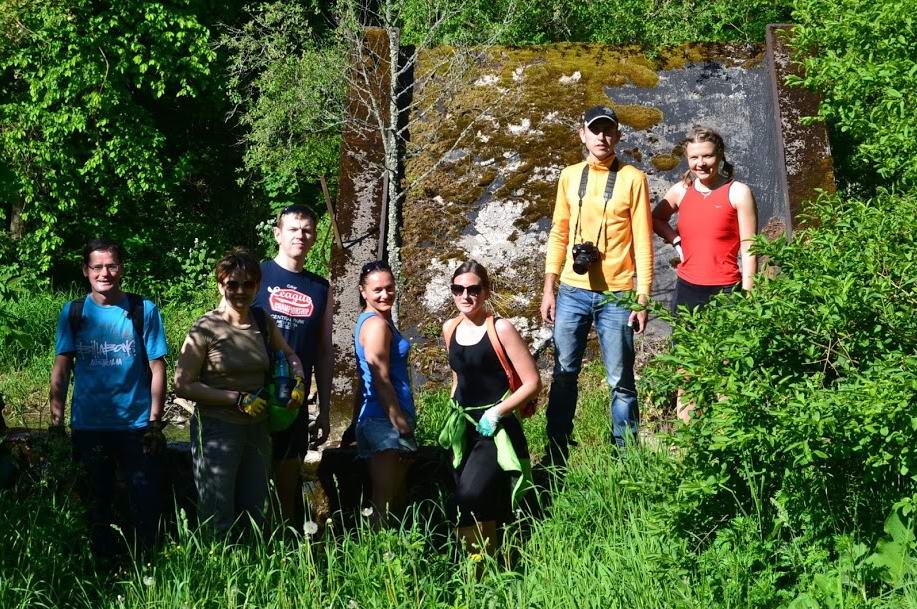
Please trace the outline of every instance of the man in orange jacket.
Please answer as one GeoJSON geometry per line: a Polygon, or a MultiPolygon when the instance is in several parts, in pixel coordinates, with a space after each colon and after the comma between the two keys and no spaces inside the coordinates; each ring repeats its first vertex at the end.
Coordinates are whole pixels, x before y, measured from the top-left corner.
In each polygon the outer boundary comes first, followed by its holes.
{"type": "Polygon", "coordinates": [[[611,108],[596,105],[582,115],[579,134],[588,154],[583,162],[565,168],[560,175],[551,231],[548,242],[541,314],[545,322],[554,325],[555,364],[547,411],[548,463],[563,465],[567,458],[578,392],[578,377],[590,327],[595,323],[611,395],[612,431],[616,445],[624,448],[628,437],[636,435],[639,413],[634,376],[634,333],[642,333],[646,322],[646,311],[635,312],[619,304],[617,297],[636,288],[640,304],[648,303],[653,273],[652,222],[647,179],[643,172],[618,160],[614,151],[620,136],[618,117],[611,108]],[[555,297],[555,286],[559,277],[560,287],[555,297]]]}

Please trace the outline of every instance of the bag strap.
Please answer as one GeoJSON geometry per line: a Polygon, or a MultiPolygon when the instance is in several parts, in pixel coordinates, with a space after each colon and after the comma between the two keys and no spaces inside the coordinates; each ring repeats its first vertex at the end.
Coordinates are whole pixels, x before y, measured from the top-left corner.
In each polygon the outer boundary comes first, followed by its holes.
{"type": "Polygon", "coordinates": [[[503,368],[508,380],[511,391],[515,391],[519,386],[517,379],[518,375],[512,365],[499,338],[495,325],[495,320],[493,315],[488,315],[486,321],[487,333],[493,348],[503,368]]]}
{"type": "Polygon", "coordinates": [[[444,332],[445,346],[448,354],[452,337],[456,329],[462,320],[462,316],[460,315],[447,321],[444,328],[444,332]]]}
{"type": "Polygon", "coordinates": [[[259,307],[253,307],[249,310],[262,336],[263,341],[268,358],[268,369],[265,375],[265,384],[268,384],[272,378],[274,366],[274,352],[271,346],[271,342],[269,332],[269,325],[267,319],[267,312],[263,309],[259,307]]]}
{"type": "Polygon", "coordinates": [[[68,324],[74,339],[80,330],[82,325],[82,315],[86,298],[79,298],[70,302],[70,306],[68,310],[68,324]]]}
{"type": "Polygon", "coordinates": [[[128,317],[131,321],[137,340],[137,351],[141,359],[143,366],[143,370],[148,373],[149,362],[146,349],[144,333],[144,300],[142,296],[138,294],[128,292],[126,295],[128,299],[128,309],[127,313],[128,317]]]}

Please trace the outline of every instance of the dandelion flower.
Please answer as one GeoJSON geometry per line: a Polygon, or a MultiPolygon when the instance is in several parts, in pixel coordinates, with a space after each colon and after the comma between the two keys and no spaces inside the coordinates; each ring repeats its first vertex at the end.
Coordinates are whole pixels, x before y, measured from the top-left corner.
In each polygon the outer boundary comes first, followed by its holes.
{"type": "MultiPolygon", "coordinates": [[[[358,609],[358,604],[356,600],[352,599],[348,602],[348,609],[358,609]]],[[[371,512],[371,507],[370,510],[371,512]]]]}
{"type": "Polygon", "coordinates": [[[143,584],[148,587],[154,586],[155,582],[155,578],[151,576],[144,576],[143,579],[143,584]]]}
{"type": "Polygon", "coordinates": [[[387,562],[391,562],[393,560],[394,556],[392,552],[390,551],[386,551],[383,555],[383,560],[387,562]]]}
{"type": "Polygon", "coordinates": [[[482,561],[483,557],[482,554],[478,553],[474,553],[469,556],[469,557],[471,561],[476,563],[482,561]]]}
{"type": "Polygon", "coordinates": [[[373,512],[373,508],[372,507],[368,507],[361,510],[361,514],[365,517],[369,517],[372,516],[373,512]]]}
{"type": "Polygon", "coordinates": [[[310,536],[316,534],[318,531],[318,526],[316,522],[310,521],[306,521],[304,524],[304,531],[305,535],[310,536]]]}

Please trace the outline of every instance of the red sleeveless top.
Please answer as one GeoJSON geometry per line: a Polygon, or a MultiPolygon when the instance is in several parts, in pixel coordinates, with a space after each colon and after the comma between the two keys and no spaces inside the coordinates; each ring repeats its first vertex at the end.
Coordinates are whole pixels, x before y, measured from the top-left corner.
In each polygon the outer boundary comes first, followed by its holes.
{"type": "Polygon", "coordinates": [[[702,193],[696,190],[693,183],[687,190],[678,208],[677,227],[685,260],[677,266],[676,273],[683,280],[696,285],[711,286],[734,285],[742,279],[737,259],[740,245],[740,237],[737,212],[728,199],[732,179],[724,184],[709,193],[702,193]]]}

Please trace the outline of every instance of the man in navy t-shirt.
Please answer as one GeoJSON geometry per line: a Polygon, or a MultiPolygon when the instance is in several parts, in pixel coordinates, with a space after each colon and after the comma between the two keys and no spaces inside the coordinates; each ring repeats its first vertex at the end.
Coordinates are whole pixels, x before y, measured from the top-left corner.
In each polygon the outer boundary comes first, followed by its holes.
{"type": "Polygon", "coordinates": [[[82,270],[92,289],[88,297],[65,304],[57,324],[56,351],[50,386],[52,437],[63,437],[65,403],[71,371],[74,377],[70,422],[75,457],[86,469],[91,483],[90,518],[93,548],[97,555],[109,557],[117,552],[118,538],[111,526],[116,469],[120,469],[127,486],[134,533],[143,548],[149,548],[155,541],[160,513],[160,454],[165,442],[162,432],[162,418],[165,396],[165,368],[166,342],[161,317],[155,305],[148,300],[123,292],[120,287],[124,269],[122,250],[118,244],[104,239],[89,241],[84,249],[82,270]]]}
{"type": "Polygon", "coordinates": [[[303,459],[309,447],[310,431],[314,447],[324,443],[328,439],[332,357],[331,346],[332,309],[328,280],[304,269],[306,256],[315,241],[317,220],[315,212],[307,206],[296,204],[286,208],[278,215],[273,232],[278,245],[278,254],[274,259],[261,262],[262,282],[254,304],[269,312],[288,343],[300,358],[304,369],[307,396],[314,368],[317,383],[319,414],[310,430],[307,407],[301,408],[296,420],[287,430],[273,433],[273,474],[283,518],[287,523],[302,522],[298,515],[302,497],[300,471],[303,459]]]}

